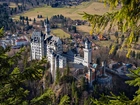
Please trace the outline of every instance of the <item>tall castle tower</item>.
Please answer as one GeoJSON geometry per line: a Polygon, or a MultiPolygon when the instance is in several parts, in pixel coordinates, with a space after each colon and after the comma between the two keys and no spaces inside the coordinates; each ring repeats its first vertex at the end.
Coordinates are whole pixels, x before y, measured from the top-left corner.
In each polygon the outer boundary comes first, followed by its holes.
{"type": "Polygon", "coordinates": [[[31,41],[30,45],[31,43],[31,59],[36,59],[41,60],[44,56],[44,37],[45,37],[43,33],[41,32],[34,31],[30,40],[31,41]]]}
{"type": "Polygon", "coordinates": [[[46,35],[50,35],[50,24],[48,18],[49,17],[47,17],[44,22],[45,29],[46,35]]]}
{"type": "Polygon", "coordinates": [[[84,64],[83,62],[84,66],[87,66],[88,67],[91,62],[92,55],[91,57],[92,54],[91,43],[88,39],[87,37],[85,41],[84,55],[84,64]]]}

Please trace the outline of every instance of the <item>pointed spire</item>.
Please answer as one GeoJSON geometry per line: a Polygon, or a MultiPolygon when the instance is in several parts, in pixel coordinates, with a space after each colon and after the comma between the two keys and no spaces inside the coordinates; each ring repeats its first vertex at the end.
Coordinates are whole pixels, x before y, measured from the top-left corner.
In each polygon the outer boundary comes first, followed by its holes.
{"type": "Polygon", "coordinates": [[[50,26],[48,17],[47,17],[44,22],[45,29],[46,33],[46,35],[50,35],[50,26]]]}

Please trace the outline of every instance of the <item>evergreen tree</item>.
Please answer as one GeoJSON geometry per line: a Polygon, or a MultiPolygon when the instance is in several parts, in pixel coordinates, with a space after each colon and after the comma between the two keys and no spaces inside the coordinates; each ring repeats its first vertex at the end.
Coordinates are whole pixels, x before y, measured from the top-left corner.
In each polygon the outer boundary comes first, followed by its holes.
{"type": "Polygon", "coordinates": [[[101,65],[101,58],[98,57],[96,60],[96,64],[101,65]]]}
{"type": "Polygon", "coordinates": [[[25,18],[26,17],[22,16],[22,20],[25,20],[25,18]]]}
{"type": "Polygon", "coordinates": [[[140,41],[139,40],[139,35],[137,35],[136,38],[136,42],[140,41]]]}
{"type": "Polygon", "coordinates": [[[13,15],[13,13],[14,12],[10,11],[10,15],[13,15]]]}
{"type": "Polygon", "coordinates": [[[40,18],[40,15],[37,15],[37,18],[40,18]]]}
{"type": "Polygon", "coordinates": [[[49,89],[45,91],[42,95],[31,100],[31,105],[52,105],[54,96],[54,92],[50,89],[49,89]]]}
{"type": "Polygon", "coordinates": [[[24,70],[20,70],[17,66],[18,62],[21,58],[22,53],[23,49],[20,49],[22,50],[14,55],[15,56],[9,57],[9,56],[5,54],[6,50],[2,51],[1,50],[0,63],[1,64],[0,66],[1,70],[0,68],[0,100],[1,104],[5,105],[9,104],[13,105],[22,104],[28,103],[27,97],[29,96],[29,91],[26,86],[25,83],[27,81],[33,81],[38,79],[42,77],[42,73],[41,66],[38,65],[42,65],[44,61],[33,63],[32,64],[32,65],[27,67],[25,66],[24,70]]]}
{"type": "Polygon", "coordinates": [[[71,87],[72,91],[72,97],[74,98],[75,93],[76,89],[75,82],[73,81],[71,86],[73,87],[71,87]]]}
{"type": "Polygon", "coordinates": [[[14,10],[15,14],[17,12],[17,8],[15,6],[14,10]]]}
{"type": "Polygon", "coordinates": [[[124,39],[124,35],[122,35],[121,37],[121,41],[123,44],[124,39]]]}
{"type": "Polygon", "coordinates": [[[69,96],[65,95],[61,98],[59,105],[70,105],[70,100],[69,96]]]}
{"type": "Polygon", "coordinates": [[[40,15],[40,18],[42,18],[42,15],[40,15]]]}
{"type": "MultiPolygon", "coordinates": [[[[30,96],[29,94],[30,92],[27,82],[32,81],[38,80],[42,78],[42,73],[44,69],[44,66],[41,65],[44,65],[46,62],[46,60],[36,61],[32,61],[30,65],[29,63],[27,67],[27,59],[22,57],[22,55],[25,50],[24,48],[20,49],[20,51],[16,53],[12,56],[8,56],[6,53],[11,50],[10,49],[10,48],[5,49],[0,48],[0,103],[3,105],[29,105],[31,100],[32,100],[33,96],[29,99],[28,97],[30,96]],[[19,66],[19,62],[22,58],[23,59],[24,67],[24,69],[17,67],[19,66]]],[[[42,96],[41,96],[37,99],[39,100],[48,101],[42,98],[46,98],[42,96]]],[[[4,36],[3,35],[3,29],[1,29],[0,32],[0,37],[4,36]]]]}
{"type": "Polygon", "coordinates": [[[27,24],[28,27],[29,25],[29,21],[28,20],[26,24],[27,24]]]}
{"type": "Polygon", "coordinates": [[[25,20],[28,21],[28,17],[26,16],[25,20]]]}
{"type": "Polygon", "coordinates": [[[83,92],[86,88],[85,82],[85,78],[83,77],[82,76],[81,83],[81,89],[83,92]]]}
{"type": "MultiPolygon", "coordinates": [[[[91,97],[87,97],[89,98],[85,98],[84,101],[84,105],[94,105],[91,100],[91,97]]],[[[98,103],[97,105],[99,105],[98,103]]],[[[95,103],[95,105],[96,105],[96,104],[95,103]]]]}
{"type": "Polygon", "coordinates": [[[84,105],[89,105],[89,103],[85,97],[84,101],[84,105]]]}
{"type": "Polygon", "coordinates": [[[116,40],[118,37],[118,32],[116,30],[115,34],[116,40]]]}
{"type": "Polygon", "coordinates": [[[33,23],[36,23],[36,19],[34,17],[33,23]]]}
{"type": "Polygon", "coordinates": [[[135,51],[132,51],[132,57],[135,58],[136,54],[135,55],[135,51]]]}
{"type": "Polygon", "coordinates": [[[60,76],[61,76],[59,68],[57,68],[56,73],[56,77],[55,84],[59,84],[60,80],[60,76]]]}
{"type": "Polygon", "coordinates": [[[19,17],[20,21],[24,18],[22,16],[19,17]]]}
{"type": "Polygon", "coordinates": [[[75,100],[75,104],[78,105],[78,95],[76,90],[75,92],[75,96],[74,94],[75,100]]]}
{"type": "Polygon", "coordinates": [[[139,59],[139,53],[137,51],[136,55],[136,59],[139,59]]]}
{"type": "Polygon", "coordinates": [[[138,59],[140,59],[140,51],[138,54],[138,59]]]}
{"type": "Polygon", "coordinates": [[[70,72],[70,69],[68,64],[67,63],[66,75],[68,76],[70,72]]]}

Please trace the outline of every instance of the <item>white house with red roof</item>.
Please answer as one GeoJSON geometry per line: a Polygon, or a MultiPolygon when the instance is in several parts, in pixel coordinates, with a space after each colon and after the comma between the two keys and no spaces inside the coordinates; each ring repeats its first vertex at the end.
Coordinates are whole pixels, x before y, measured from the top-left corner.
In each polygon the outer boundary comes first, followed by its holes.
{"type": "Polygon", "coordinates": [[[20,46],[24,46],[29,44],[30,43],[26,40],[28,39],[22,38],[18,38],[20,39],[16,39],[15,44],[15,45],[20,46]]]}

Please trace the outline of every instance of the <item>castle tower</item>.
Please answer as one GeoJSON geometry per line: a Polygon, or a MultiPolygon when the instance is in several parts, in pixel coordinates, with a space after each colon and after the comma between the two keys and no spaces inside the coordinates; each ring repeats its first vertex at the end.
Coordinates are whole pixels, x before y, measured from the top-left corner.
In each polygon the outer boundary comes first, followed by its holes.
{"type": "Polygon", "coordinates": [[[50,35],[50,24],[48,18],[49,17],[47,17],[44,22],[45,29],[46,35],[50,35]]]}
{"type": "Polygon", "coordinates": [[[84,64],[83,62],[84,66],[87,66],[88,67],[91,62],[91,57],[92,59],[91,53],[92,55],[91,43],[88,39],[87,37],[85,41],[84,55],[84,64]]]}
{"type": "Polygon", "coordinates": [[[32,60],[35,59],[41,60],[44,56],[44,37],[45,37],[43,33],[39,31],[38,33],[38,31],[34,31],[31,37],[30,42],[31,40],[30,46],[31,44],[31,58],[32,60]]]}
{"type": "Polygon", "coordinates": [[[99,87],[100,91],[104,91],[104,87],[105,88],[111,89],[112,87],[112,76],[106,74],[105,70],[106,64],[105,60],[103,63],[102,61],[101,75],[98,76],[97,81],[97,82],[100,87],[100,89],[99,87]]]}

